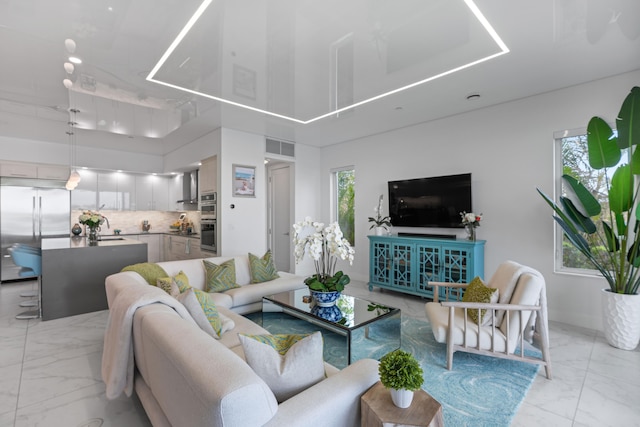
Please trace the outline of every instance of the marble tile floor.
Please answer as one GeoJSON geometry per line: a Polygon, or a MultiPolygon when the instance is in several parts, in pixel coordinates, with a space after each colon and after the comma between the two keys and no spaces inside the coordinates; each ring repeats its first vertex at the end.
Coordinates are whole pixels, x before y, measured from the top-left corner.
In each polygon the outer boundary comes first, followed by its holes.
{"type": "MultiPolygon", "coordinates": [[[[22,299],[19,293],[35,288],[35,282],[20,282],[0,285],[0,427],[50,427],[151,426],[137,398],[122,397],[113,401],[106,400],[100,371],[104,327],[108,313],[104,311],[43,322],[39,319],[16,320],[15,315],[25,310],[17,305],[22,299]]],[[[640,426],[640,348],[633,351],[617,350],[609,346],[599,332],[553,322],[550,326],[551,351],[554,379],[548,381],[542,368],[513,421],[513,426],[640,426]]],[[[400,308],[404,315],[424,319],[424,299],[376,289],[371,294],[363,282],[354,281],[347,287],[350,294],[400,308]]]]}

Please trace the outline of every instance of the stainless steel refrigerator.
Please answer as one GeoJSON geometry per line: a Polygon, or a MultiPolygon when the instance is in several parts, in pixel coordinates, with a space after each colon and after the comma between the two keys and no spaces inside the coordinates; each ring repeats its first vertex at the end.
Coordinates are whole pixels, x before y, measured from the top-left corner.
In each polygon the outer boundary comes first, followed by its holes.
{"type": "Polygon", "coordinates": [[[42,237],[68,237],[70,233],[70,192],[64,188],[64,182],[44,180],[7,178],[2,177],[0,181],[0,241],[2,258],[1,263],[0,282],[33,277],[33,273],[16,265],[13,261],[7,249],[18,243],[40,248],[42,237]]]}

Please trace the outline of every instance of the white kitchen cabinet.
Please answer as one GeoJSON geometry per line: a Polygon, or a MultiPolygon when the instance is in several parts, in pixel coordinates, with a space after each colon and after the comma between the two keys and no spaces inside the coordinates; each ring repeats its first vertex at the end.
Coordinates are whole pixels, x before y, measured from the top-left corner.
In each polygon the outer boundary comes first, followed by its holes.
{"type": "Polygon", "coordinates": [[[199,189],[200,194],[206,193],[217,192],[217,156],[212,157],[208,158],[201,161],[201,165],[199,171],[199,189]]]}
{"type": "Polygon", "coordinates": [[[162,252],[162,247],[161,243],[163,235],[159,234],[141,234],[137,236],[138,240],[147,244],[148,262],[154,263],[163,261],[162,252]]]}
{"type": "Polygon", "coordinates": [[[136,197],[135,210],[150,210],[169,211],[169,179],[165,177],[153,175],[139,175],[135,177],[135,187],[136,197]]]}
{"type": "Polygon", "coordinates": [[[30,178],[37,178],[37,166],[33,164],[21,163],[2,163],[0,166],[0,175],[7,177],[30,178]]]}
{"type": "Polygon", "coordinates": [[[182,211],[183,203],[177,203],[177,201],[182,199],[183,195],[183,174],[178,174],[169,178],[169,198],[168,202],[169,210],[174,211],[182,211]]]}
{"type": "Polygon", "coordinates": [[[79,169],[78,172],[81,177],[81,179],[76,188],[71,193],[71,206],[72,210],[96,210],[98,206],[97,203],[97,180],[98,174],[94,171],[86,169],[79,169]]]}
{"type": "Polygon", "coordinates": [[[66,181],[69,177],[70,173],[70,168],[66,166],[37,166],[37,177],[41,179],[62,180],[66,181]]]}
{"type": "Polygon", "coordinates": [[[98,209],[103,210],[132,210],[132,201],[135,197],[135,187],[133,175],[117,172],[99,172],[97,181],[98,193],[98,209]]]}

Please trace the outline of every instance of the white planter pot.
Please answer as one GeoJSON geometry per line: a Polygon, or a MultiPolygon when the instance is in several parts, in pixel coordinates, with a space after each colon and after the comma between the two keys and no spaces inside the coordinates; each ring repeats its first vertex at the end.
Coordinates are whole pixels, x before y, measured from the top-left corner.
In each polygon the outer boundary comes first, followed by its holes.
{"type": "Polygon", "coordinates": [[[634,350],[637,346],[640,340],[640,295],[630,295],[613,293],[608,289],[603,289],[602,294],[603,326],[605,337],[610,345],[623,350],[634,350]]]}
{"type": "Polygon", "coordinates": [[[414,391],[403,389],[395,390],[397,389],[390,389],[391,397],[392,400],[395,405],[400,408],[408,408],[411,404],[414,395],[414,391]]]}
{"type": "Polygon", "coordinates": [[[375,235],[377,236],[381,236],[386,235],[386,229],[383,227],[375,227],[375,235]]]}

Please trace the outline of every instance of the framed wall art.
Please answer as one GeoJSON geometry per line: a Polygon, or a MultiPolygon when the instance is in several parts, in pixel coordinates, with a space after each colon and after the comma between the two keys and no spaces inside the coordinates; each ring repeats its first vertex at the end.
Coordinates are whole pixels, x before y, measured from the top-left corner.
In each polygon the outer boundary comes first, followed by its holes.
{"type": "Polygon", "coordinates": [[[233,197],[255,197],[255,166],[234,165],[232,167],[233,197]]]}

